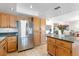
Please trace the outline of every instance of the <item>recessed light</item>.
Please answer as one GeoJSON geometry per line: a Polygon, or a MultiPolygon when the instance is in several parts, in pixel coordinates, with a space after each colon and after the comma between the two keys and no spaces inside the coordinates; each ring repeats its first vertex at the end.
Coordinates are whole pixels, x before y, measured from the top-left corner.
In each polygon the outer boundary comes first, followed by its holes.
{"type": "Polygon", "coordinates": [[[30,9],[31,8],[34,6],[30,5],[30,9]]]}

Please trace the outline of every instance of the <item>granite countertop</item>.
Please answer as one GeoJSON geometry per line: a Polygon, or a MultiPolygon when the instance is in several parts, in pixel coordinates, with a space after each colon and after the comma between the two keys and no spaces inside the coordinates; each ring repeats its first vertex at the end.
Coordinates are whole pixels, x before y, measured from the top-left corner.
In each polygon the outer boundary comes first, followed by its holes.
{"type": "MultiPolygon", "coordinates": [[[[63,35],[62,37],[60,34],[60,36],[52,34],[47,34],[48,37],[56,38],[57,39],[62,40],[73,43],[76,41],[76,38],[73,36],[68,35],[68,36],[63,35]]],[[[78,39],[78,41],[79,41],[79,40],[78,39]]]]}
{"type": "Polygon", "coordinates": [[[7,38],[5,37],[13,36],[17,36],[17,33],[0,33],[0,43],[5,39],[7,38]]]}
{"type": "Polygon", "coordinates": [[[5,39],[10,36],[17,36],[18,31],[17,28],[0,28],[0,43],[5,39]]]}
{"type": "Polygon", "coordinates": [[[0,42],[6,38],[5,36],[1,37],[0,38],[0,42]]]}

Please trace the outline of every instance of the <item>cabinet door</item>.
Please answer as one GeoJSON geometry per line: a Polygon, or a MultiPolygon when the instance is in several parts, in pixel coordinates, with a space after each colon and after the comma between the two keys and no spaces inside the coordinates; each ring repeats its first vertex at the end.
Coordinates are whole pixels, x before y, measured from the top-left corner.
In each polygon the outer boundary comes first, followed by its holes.
{"type": "Polygon", "coordinates": [[[33,19],[34,29],[34,42],[35,46],[37,46],[41,44],[41,34],[40,23],[40,19],[38,17],[34,17],[33,19]]]}
{"type": "Polygon", "coordinates": [[[52,45],[48,44],[47,47],[48,52],[50,55],[54,55],[55,57],[55,45],[52,45]]]}
{"type": "Polygon", "coordinates": [[[8,44],[8,52],[12,52],[17,50],[17,43],[16,36],[12,36],[14,37],[9,37],[7,38],[8,44]]]}
{"type": "Polygon", "coordinates": [[[4,50],[2,46],[0,46],[0,56],[4,56],[4,50]]]}
{"type": "Polygon", "coordinates": [[[45,30],[46,24],[46,19],[45,18],[41,18],[41,43],[44,44],[47,42],[46,37],[46,28],[45,30]]]}
{"type": "Polygon", "coordinates": [[[5,28],[8,27],[9,27],[9,15],[7,14],[1,14],[1,27],[5,28]]]}
{"type": "Polygon", "coordinates": [[[10,25],[9,23],[10,28],[15,28],[16,26],[16,16],[14,15],[10,15],[10,25]]]}
{"type": "Polygon", "coordinates": [[[7,54],[7,44],[6,39],[5,41],[1,42],[0,47],[0,56],[6,56],[7,54]]]}
{"type": "Polygon", "coordinates": [[[55,55],[55,47],[56,49],[55,44],[55,40],[51,38],[48,38],[47,43],[47,50],[49,54],[54,55],[55,55]]]}
{"type": "Polygon", "coordinates": [[[62,47],[56,46],[56,56],[71,56],[71,50],[67,49],[62,47]]]}
{"type": "Polygon", "coordinates": [[[41,36],[39,32],[34,32],[34,45],[37,46],[41,44],[41,39],[40,38],[41,36]]]}
{"type": "Polygon", "coordinates": [[[7,55],[7,44],[5,43],[3,47],[4,51],[4,55],[7,55]]]}
{"type": "Polygon", "coordinates": [[[56,40],[56,45],[66,48],[70,49],[71,51],[72,47],[72,43],[60,40],[56,40]]]}

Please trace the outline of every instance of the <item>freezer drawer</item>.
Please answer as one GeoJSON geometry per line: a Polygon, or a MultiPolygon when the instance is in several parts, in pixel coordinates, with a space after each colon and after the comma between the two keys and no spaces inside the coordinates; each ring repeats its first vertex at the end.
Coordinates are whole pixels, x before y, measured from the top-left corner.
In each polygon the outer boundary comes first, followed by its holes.
{"type": "Polygon", "coordinates": [[[33,48],[34,44],[33,43],[33,39],[28,37],[22,37],[18,38],[18,51],[20,51],[28,49],[33,48]]]}

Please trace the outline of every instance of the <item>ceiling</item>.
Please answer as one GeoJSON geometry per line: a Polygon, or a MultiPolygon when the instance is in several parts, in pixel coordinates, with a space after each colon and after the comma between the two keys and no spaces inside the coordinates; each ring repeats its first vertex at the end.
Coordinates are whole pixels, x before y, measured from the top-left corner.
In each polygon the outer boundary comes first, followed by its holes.
{"type": "Polygon", "coordinates": [[[0,3],[0,11],[3,11],[3,12],[10,12],[10,13],[13,13],[16,14],[19,13],[19,15],[31,15],[32,14],[32,15],[34,14],[37,15],[38,14],[38,16],[43,17],[44,16],[44,17],[49,17],[50,18],[51,17],[59,16],[59,15],[66,14],[66,13],[72,12],[72,11],[79,10],[79,3],[0,3]],[[58,10],[53,9],[56,8],[57,6],[60,6],[60,8],[58,10]],[[32,5],[32,8],[30,8],[30,5],[32,5]],[[21,11],[21,13],[19,12],[18,11],[21,11]],[[10,9],[13,8],[13,10],[10,9]],[[20,8],[18,9],[18,7],[20,8]],[[35,14],[36,12],[37,14],[35,14]],[[17,11],[17,10],[19,10],[17,11]],[[24,11],[24,12],[23,11],[24,11]],[[23,13],[22,13],[23,12],[23,13]]]}
{"type": "Polygon", "coordinates": [[[16,13],[16,3],[0,3],[0,12],[5,12],[16,13]],[[12,8],[15,10],[11,11],[11,9],[12,8]]]}

